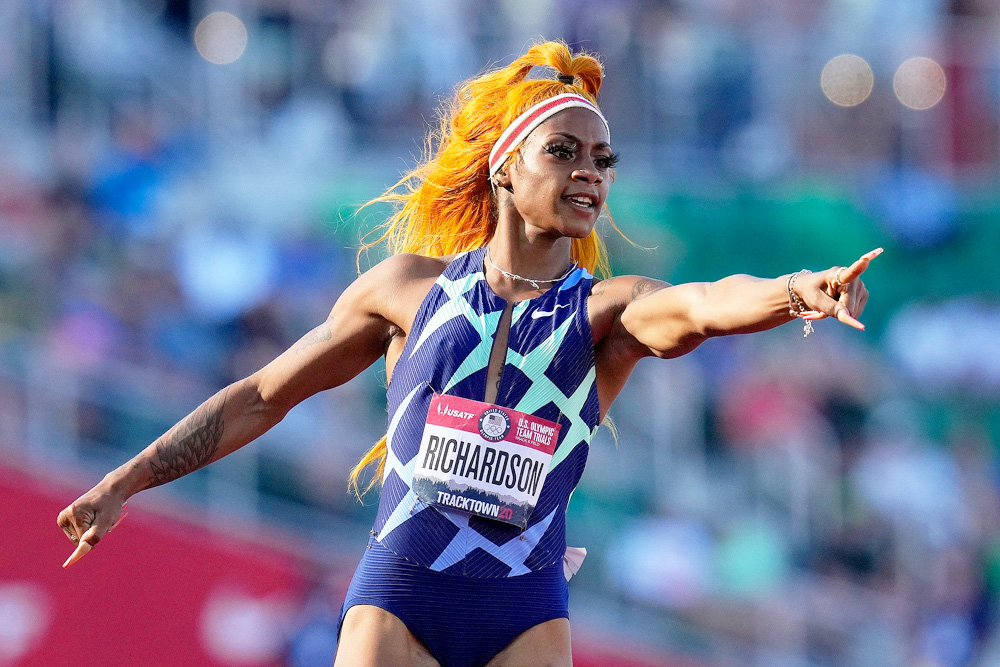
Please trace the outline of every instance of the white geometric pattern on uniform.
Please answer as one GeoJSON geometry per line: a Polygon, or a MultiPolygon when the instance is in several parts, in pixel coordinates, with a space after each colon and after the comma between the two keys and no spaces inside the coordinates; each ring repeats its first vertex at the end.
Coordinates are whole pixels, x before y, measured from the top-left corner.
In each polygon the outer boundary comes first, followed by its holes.
{"type": "MultiPolygon", "coordinates": [[[[494,342],[493,336],[497,328],[502,311],[491,313],[486,313],[473,323],[481,337],[480,343],[473,349],[462,363],[455,371],[443,390],[445,394],[454,386],[471,374],[487,367],[494,342]]],[[[512,310],[512,327],[518,321],[529,305],[528,301],[522,301],[515,304],[512,310]]]]}
{"type": "Polygon", "coordinates": [[[447,279],[443,274],[435,281],[450,299],[441,305],[427,322],[420,336],[411,351],[411,358],[426,340],[436,331],[448,321],[462,315],[480,332],[481,326],[481,318],[462,295],[485,277],[481,272],[471,273],[456,280],[447,279]]]}
{"type": "Polygon", "coordinates": [[[480,336],[480,343],[473,348],[455,371],[442,391],[446,393],[453,387],[470,375],[488,366],[490,354],[493,346],[493,336],[503,311],[499,311],[491,313],[485,313],[470,323],[476,328],[480,336]]]}
{"type": "MultiPolygon", "coordinates": [[[[574,312],[544,340],[527,354],[522,355],[508,348],[506,362],[515,365],[532,380],[533,391],[527,395],[535,395],[535,400],[523,399],[515,409],[529,413],[552,401],[571,419],[571,427],[565,438],[585,438],[579,431],[586,435],[590,430],[579,415],[592,383],[593,368],[589,371],[583,383],[571,397],[567,398],[563,392],[544,375],[544,371],[548,368],[574,320],[574,312]]],[[[431,567],[437,570],[443,570],[459,561],[479,546],[512,567],[510,577],[530,571],[522,562],[535,547],[551,521],[553,513],[524,532],[512,554],[507,554],[509,543],[499,547],[468,526],[469,515],[452,511],[443,511],[445,515],[460,529],[431,567]]],[[[528,301],[523,301],[514,306],[519,318],[525,311],[525,307],[517,308],[528,301]]],[[[557,459],[554,455],[550,470],[567,455],[563,454],[557,459]]],[[[565,446],[559,450],[571,451],[580,440],[573,441],[573,445],[565,446]]]]}
{"type": "Polygon", "coordinates": [[[511,568],[509,576],[525,574],[531,571],[524,563],[547,529],[559,507],[552,510],[545,518],[528,529],[517,538],[513,539],[502,545],[497,545],[474,529],[469,526],[470,515],[448,510],[442,512],[460,529],[430,568],[437,571],[442,571],[460,561],[477,548],[481,548],[511,568]]]}
{"type": "MultiPolygon", "coordinates": [[[[383,484],[390,470],[395,472],[409,488],[412,479],[413,471],[417,457],[413,456],[407,464],[403,464],[396,455],[392,445],[392,439],[398,425],[407,408],[421,386],[418,384],[400,403],[388,427],[386,436],[387,446],[385,465],[383,472],[383,484]]],[[[407,493],[393,511],[386,521],[377,537],[380,540],[422,507],[423,503],[418,500],[412,489],[408,489],[407,493]],[[420,507],[412,506],[419,503],[420,507]]]]}
{"type": "MultiPolygon", "coordinates": [[[[596,425],[592,431],[581,417],[582,407],[589,395],[590,389],[596,379],[595,369],[591,367],[584,379],[572,396],[568,397],[561,393],[555,394],[553,401],[570,422],[570,427],[563,441],[563,446],[559,447],[554,454],[550,463],[549,471],[553,470],[579,445],[583,442],[590,442],[597,429],[596,425]]],[[[544,380],[538,380],[543,384],[548,382],[552,389],[559,390],[547,377],[543,376],[544,380]]],[[[520,405],[515,409],[525,412],[531,412],[520,405]]],[[[528,401],[521,401],[526,407],[533,404],[528,401]]]]}
{"type": "Polygon", "coordinates": [[[405,468],[400,460],[398,459],[392,446],[392,442],[399,423],[408,407],[421,385],[418,384],[400,403],[391,419],[386,432],[386,446],[387,452],[382,481],[384,482],[388,471],[395,470],[403,481],[408,481],[408,477],[403,477],[402,472],[405,468]]]}
{"type": "MultiPolygon", "coordinates": [[[[514,409],[531,414],[552,401],[570,422],[563,439],[563,444],[552,458],[550,471],[566,458],[580,442],[588,442],[592,434],[581,414],[595,382],[595,371],[592,364],[583,381],[569,397],[544,374],[570,335],[571,328],[580,314],[579,310],[572,313],[544,340],[524,356],[508,346],[505,362],[517,366],[532,383],[532,388],[514,409]]],[[[470,341],[472,346],[449,377],[440,381],[445,385],[440,390],[445,393],[470,375],[487,367],[496,329],[503,311],[478,314],[465,295],[486,276],[480,268],[453,280],[441,275],[436,282],[447,298],[438,302],[436,311],[428,318],[407,359],[411,358],[434,333],[456,318],[464,317],[480,337],[479,341],[470,341]]],[[[460,562],[479,547],[510,567],[509,577],[532,571],[523,563],[535,549],[557,515],[558,505],[543,519],[515,538],[498,546],[469,525],[471,515],[443,508],[440,513],[459,529],[429,567],[441,571],[460,562]]],[[[417,512],[428,507],[408,488],[402,500],[394,507],[376,539],[381,541],[417,512]]],[[[407,485],[411,483],[416,455],[406,465],[400,461],[390,447],[386,462],[386,473],[394,470],[407,485]]],[[[399,404],[388,430],[393,433],[415,395],[416,388],[399,404]]],[[[534,299],[512,304],[512,328],[528,313],[534,299]]],[[[559,286],[560,292],[575,286],[590,273],[579,268],[559,286]]]]}
{"type": "Polygon", "coordinates": [[[563,439],[563,445],[557,449],[550,463],[549,471],[553,470],[582,440],[589,440],[591,430],[581,416],[582,408],[587,399],[593,382],[596,378],[595,368],[591,367],[587,374],[572,396],[568,397],[545,375],[568,330],[574,319],[575,313],[569,316],[549,337],[526,355],[521,355],[512,349],[508,350],[507,363],[518,367],[532,381],[532,391],[527,393],[513,409],[530,414],[552,401],[570,421],[570,427],[563,439]]]}
{"type": "Polygon", "coordinates": [[[527,309],[530,304],[530,300],[516,302],[512,310],[512,318],[511,325],[512,327],[517,324],[520,318],[527,309]]]}
{"type": "MultiPolygon", "coordinates": [[[[412,489],[408,489],[406,493],[387,520],[382,529],[377,536],[376,539],[380,541],[393,530],[413,515],[424,509],[427,505],[417,497],[415,493],[412,489]]],[[[409,468],[412,476],[412,462],[409,468]]]]}

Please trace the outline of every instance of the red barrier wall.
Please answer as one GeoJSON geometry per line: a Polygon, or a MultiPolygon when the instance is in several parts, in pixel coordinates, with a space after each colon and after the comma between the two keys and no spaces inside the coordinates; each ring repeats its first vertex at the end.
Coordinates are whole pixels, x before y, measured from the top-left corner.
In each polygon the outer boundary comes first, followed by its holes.
{"type": "Polygon", "coordinates": [[[283,624],[298,605],[307,585],[303,564],[290,556],[257,544],[220,537],[198,527],[180,524],[133,509],[112,535],[79,562],[64,570],[61,566],[73,547],[54,523],[58,512],[77,495],[4,467],[0,468],[0,507],[6,508],[6,527],[0,545],[0,664],[52,666],[70,665],[279,665],[283,624]]]}
{"type": "MultiPolygon", "coordinates": [[[[0,539],[0,666],[76,667],[103,666],[281,666],[284,641],[290,623],[312,587],[309,564],[287,552],[213,532],[130,503],[129,515],[110,536],[79,562],[65,570],[60,566],[74,549],[56,524],[57,513],[86,489],[72,489],[0,465],[0,505],[6,512],[0,539]]],[[[690,663],[647,657],[608,638],[589,637],[584,628],[574,628],[574,663],[579,667],[696,667],[690,663]]]]}

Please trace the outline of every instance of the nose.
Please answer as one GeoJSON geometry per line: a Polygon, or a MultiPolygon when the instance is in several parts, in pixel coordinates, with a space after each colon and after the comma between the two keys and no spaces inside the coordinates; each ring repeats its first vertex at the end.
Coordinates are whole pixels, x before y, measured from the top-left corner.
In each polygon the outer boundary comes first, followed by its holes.
{"type": "Polygon", "coordinates": [[[580,168],[573,171],[570,177],[575,181],[585,182],[591,185],[596,185],[601,183],[603,179],[599,172],[594,169],[588,168],[580,168]]]}

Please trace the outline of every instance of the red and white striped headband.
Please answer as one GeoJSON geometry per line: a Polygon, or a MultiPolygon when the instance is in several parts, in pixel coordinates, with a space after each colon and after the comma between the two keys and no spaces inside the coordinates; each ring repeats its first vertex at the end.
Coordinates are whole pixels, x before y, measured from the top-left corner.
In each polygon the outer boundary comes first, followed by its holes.
{"type": "Polygon", "coordinates": [[[507,158],[527,137],[534,129],[551,116],[565,109],[575,107],[585,108],[597,114],[604,124],[610,137],[610,129],[607,121],[597,106],[581,95],[574,93],[565,93],[547,99],[531,107],[514,120],[504,131],[494,145],[489,156],[489,171],[491,178],[505,162],[507,158]]]}

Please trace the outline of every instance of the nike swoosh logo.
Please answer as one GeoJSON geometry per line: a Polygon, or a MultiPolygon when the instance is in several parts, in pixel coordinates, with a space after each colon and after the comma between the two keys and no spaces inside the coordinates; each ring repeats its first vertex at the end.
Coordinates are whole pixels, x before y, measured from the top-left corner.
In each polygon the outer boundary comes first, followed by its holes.
{"type": "Polygon", "coordinates": [[[547,311],[537,310],[532,312],[531,317],[533,319],[538,319],[542,317],[547,317],[555,314],[556,310],[561,307],[568,307],[570,304],[557,304],[551,311],[547,311]]]}

